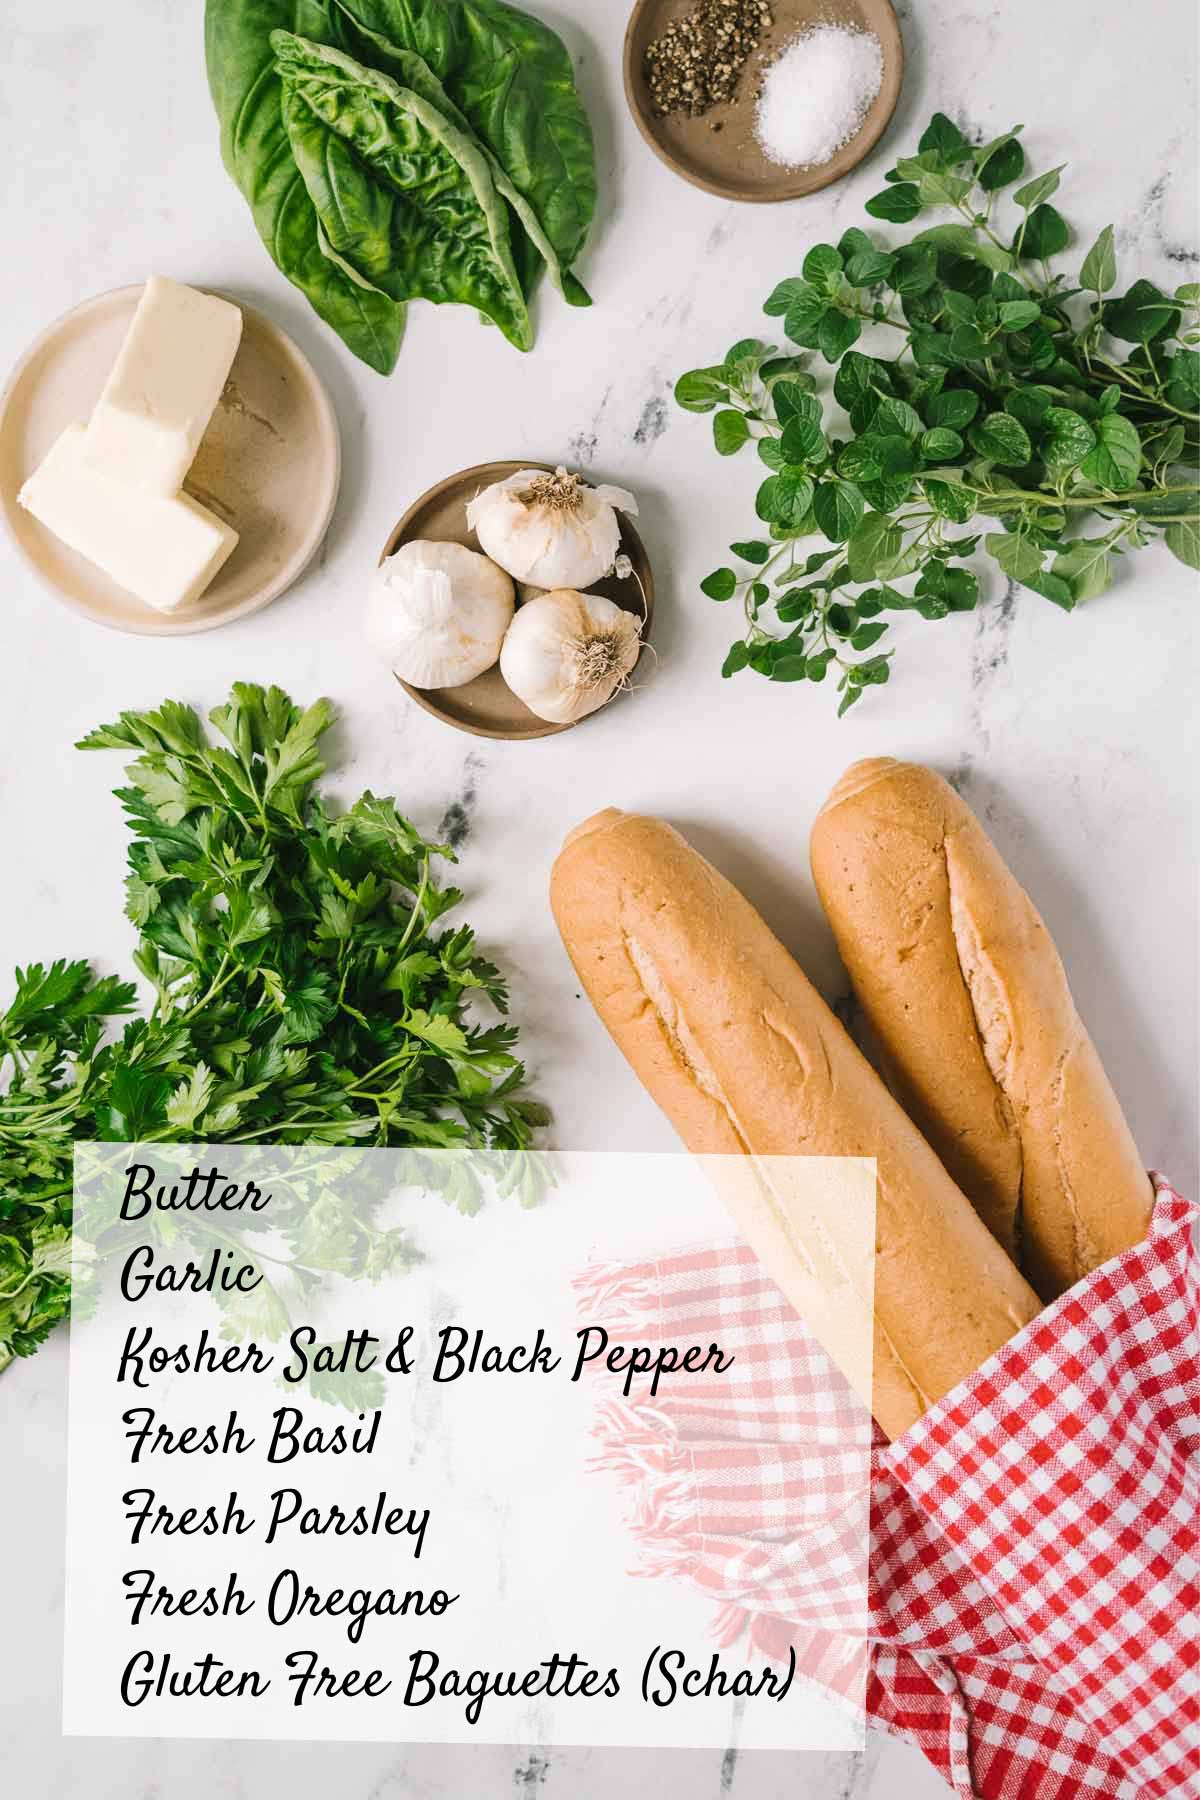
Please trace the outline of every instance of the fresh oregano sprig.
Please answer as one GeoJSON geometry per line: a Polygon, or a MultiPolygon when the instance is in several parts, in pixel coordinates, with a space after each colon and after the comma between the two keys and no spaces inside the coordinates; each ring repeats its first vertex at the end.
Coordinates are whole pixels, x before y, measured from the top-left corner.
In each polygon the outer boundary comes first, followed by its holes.
{"type": "Polygon", "coordinates": [[[891,672],[887,613],[912,610],[931,620],[976,607],[980,582],[965,562],[981,545],[1007,577],[1067,610],[1102,593],[1112,580],[1115,558],[1161,537],[1183,563],[1200,569],[1200,283],[1181,286],[1170,296],[1143,278],[1117,297],[1113,227],[1107,225],[1086,255],[1075,284],[1049,265],[1072,239],[1069,224],[1052,204],[1063,168],[1027,178],[1019,127],[976,148],[945,115],[936,114],[913,156],[900,159],[865,210],[875,218],[903,224],[937,208],[957,214],[888,249],[857,227],[807,252],[800,276],[781,280],[764,304],[798,352],[783,354],[755,337],[736,342],[720,364],[691,370],[676,383],[676,400],[691,412],[712,412],[715,449],[729,456],[751,443],[768,471],[757,492],[756,513],[765,532],[729,546],[744,569],[719,566],[700,585],[713,601],[742,598],[746,628],[725,659],[724,676],[749,668],[776,681],[837,679],[839,715],[891,672]],[[835,368],[831,407],[807,365],[814,350],[835,368]],[[873,333],[870,353],[854,349],[866,328],[873,333]]]}

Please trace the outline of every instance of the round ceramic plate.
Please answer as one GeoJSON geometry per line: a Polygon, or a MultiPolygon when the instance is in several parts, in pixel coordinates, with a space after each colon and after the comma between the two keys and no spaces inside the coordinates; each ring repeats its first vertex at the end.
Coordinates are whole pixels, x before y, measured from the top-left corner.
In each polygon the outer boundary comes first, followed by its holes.
{"type": "Polygon", "coordinates": [[[16,502],[19,489],[67,425],[88,420],[130,323],[143,288],[135,285],[92,298],[57,321],[24,355],[0,400],[0,511],[25,560],[59,598],[99,624],[142,635],[181,635],[210,629],[264,607],[293,583],[313,556],[330,522],[340,479],[340,446],[333,407],[308,361],[286,334],[261,314],[242,303],[243,334],[228,382],[185,484],[187,492],[239,531],[239,544],[202,597],[170,613],[155,612],[65,545],[16,502]]]}
{"type": "MultiPolygon", "coordinates": [[[[459,687],[421,690],[402,680],[399,684],[424,710],[458,729],[490,739],[519,740],[541,738],[573,728],[569,725],[549,723],[536,715],[508,688],[497,666],[459,687]]],[[[479,542],[466,523],[466,504],[486,487],[523,469],[537,468],[552,472],[552,466],[524,461],[497,461],[468,468],[431,487],[404,515],[387,538],[380,563],[406,543],[416,539],[458,542],[478,552],[479,542]]],[[[603,595],[643,620],[642,641],[647,642],[653,611],[653,577],[644,545],[628,517],[618,514],[621,532],[620,552],[629,557],[634,573],[623,579],[612,574],[586,590],[603,595]]]]}
{"type": "Polygon", "coordinates": [[[748,202],[783,201],[801,197],[829,185],[851,171],[875,146],[894,112],[903,74],[903,44],[891,0],[770,0],[772,23],[742,71],[735,98],[694,118],[682,113],[659,117],[653,110],[644,72],[645,50],[673,20],[694,11],[699,0],[638,0],[629,22],[624,47],[624,78],[627,100],[642,135],[667,165],[689,182],[721,197],[748,202]],[[799,33],[826,22],[874,32],[883,50],[883,84],[858,132],[826,164],[787,169],[767,159],[754,136],[754,117],[761,70],[799,33]]]}

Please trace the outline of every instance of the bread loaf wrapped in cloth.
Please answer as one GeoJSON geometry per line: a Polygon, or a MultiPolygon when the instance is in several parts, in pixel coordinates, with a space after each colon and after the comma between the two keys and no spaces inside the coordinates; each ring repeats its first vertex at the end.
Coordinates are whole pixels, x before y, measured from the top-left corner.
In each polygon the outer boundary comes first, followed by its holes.
{"type": "Polygon", "coordinates": [[[918,765],[879,757],[853,765],[835,786],[812,828],[811,859],[817,891],[897,1097],[1006,1251],[1017,1260],[1043,1299],[1050,1300],[1112,1257],[1142,1241],[1148,1226],[1154,1193],[1127,1123],[1075,1007],[1060,958],[1040,916],[966,804],[936,772],[918,765]]]}
{"type": "Polygon", "coordinates": [[[608,809],[572,832],[553,867],[550,898],[559,929],[588,997],[630,1064],[694,1153],[748,1156],[747,1179],[720,1184],[744,1237],[889,1436],[895,1438],[1036,1315],[1037,1297],[792,958],[741,894],[664,822],[608,809]],[[843,1184],[826,1192],[819,1181],[794,1183],[768,1159],[800,1156],[876,1160],[875,1236],[845,1214],[843,1184]],[[873,1387],[861,1352],[873,1344],[873,1387]]]}

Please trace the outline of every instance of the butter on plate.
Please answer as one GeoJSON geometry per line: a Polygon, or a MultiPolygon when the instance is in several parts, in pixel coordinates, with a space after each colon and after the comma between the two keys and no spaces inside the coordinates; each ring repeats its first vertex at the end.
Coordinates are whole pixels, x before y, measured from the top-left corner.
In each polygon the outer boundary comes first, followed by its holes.
{"type": "Polygon", "coordinates": [[[147,281],[133,319],[87,429],[86,458],[100,473],[163,496],[174,495],[181,487],[220,398],[240,341],[243,323],[240,309],[230,302],[154,274],[147,281]]]}
{"type": "Polygon", "coordinates": [[[147,605],[169,613],[199,598],[238,544],[238,532],[183,491],[181,486],[220,398],[242,335],[242,314],[236,305],[159,276],[150,276],[89,425],[69,425],[18,494],[19,503],[64,542],[147,605]]]}
{"type": "Polygon", "coordinates": [[[18,495],[20,503],[66,544],[103,569],[116,582],[150,606],[171,612],[201,595],[235,548],[239,534],[186,493],[159,495],[98,472],[91,461],[84,427],[72,424],[62,434],[18,495]]]}

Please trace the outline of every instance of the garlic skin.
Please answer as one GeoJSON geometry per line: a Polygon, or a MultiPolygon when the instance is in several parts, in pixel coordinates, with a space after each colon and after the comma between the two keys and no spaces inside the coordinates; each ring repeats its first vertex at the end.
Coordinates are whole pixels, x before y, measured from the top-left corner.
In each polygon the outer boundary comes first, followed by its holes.
{"type": "Polygon", "coordinates": [[[546,590],[587,588],[612,570],[619,551],[620,531],[617,510],[636,516],[638,503],[628,491],[612,486],[590,487],[561,467],[552,475],[540,470],[522,470],[490,486],[467,504],[467,521],[488,556],[517,580],[546,590]]]}
{"type": "Polygon", "coordinates": [[[495,664],[516,607],[512,579],[487,558],[457,543],[414,540],[402,546],[373,573],[369,594],[366,629],[368,641],[378,656],[402,679],[419,688],[446,688],[464,685],[495,664]]]}
{"type": "Polygon", "coordinates": [[[641,650],[641,621],[605,597],[559,588],[526,602],[516,613],[500,652],[500,672],[511,690],[536,716],[555,724],[570,724],[605,705],[626,682],[641,650]]]}

